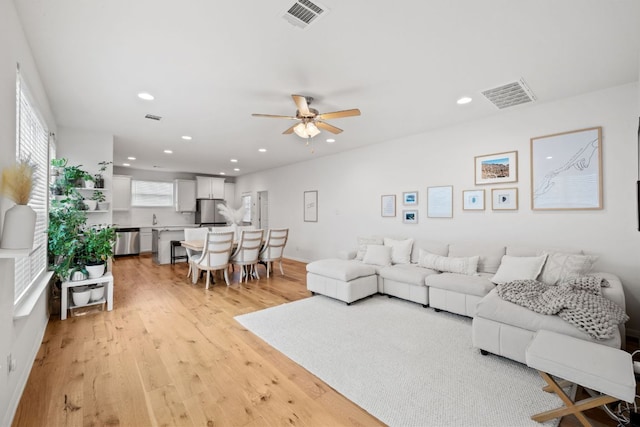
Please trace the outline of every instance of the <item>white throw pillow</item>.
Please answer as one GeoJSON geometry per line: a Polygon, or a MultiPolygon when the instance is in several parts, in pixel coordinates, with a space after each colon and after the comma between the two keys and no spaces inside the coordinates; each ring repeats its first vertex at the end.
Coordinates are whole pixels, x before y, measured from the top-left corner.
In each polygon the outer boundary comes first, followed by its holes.
{"type": "Polygon", "coordinates": [[[387,266],[391,264],[391,254],[392,250],[391,247],[386,246],[382,245],[368,245],[362,261],[365,264],[377,265],[382,266],[387,266]]]}
{"type": "Polygon", "coordinates": [[[383,238],[378,236],[373,236],[369,237],[357,237],[358,243],[358,248],[356,256],[356,260],[362,260],[367,249],[367,245],[383,245],[383,238]]]}
{"type": "Polygon", "coordinates": [[[544,265],[547,255],[545,255],[534,257],[520,257],[504,255],[499,266],[498,270],[491,280],[494,284],[503,284],[515,280],[535,280],[540,273],[544,265]]]}
{"type": "Polygon", "coordinates": [[[384,245],[391,247],[391,258],[393,264],[410,264],[411,253],[414,239],[398,240],[388,238],[384,238],[384,245]]]}
{"type": "Polygon", "coordinates": [[[591,269],[597,258],[596,256],[561,253],[552,253],[542,252],[547,255],[547,259],[540,275],[540,281],[549,285],[555,285],[567,279],[585,276],[591,269]]]}
{"type": "Polygon", "coordinates": [[[445,257],[433,254],[421,249],[419,251],[419,266],[443,272],[457,273],[467,275],[475,275],[477,272],[477,267],[479,259],[479,256],[466,257],[445,257]]]}

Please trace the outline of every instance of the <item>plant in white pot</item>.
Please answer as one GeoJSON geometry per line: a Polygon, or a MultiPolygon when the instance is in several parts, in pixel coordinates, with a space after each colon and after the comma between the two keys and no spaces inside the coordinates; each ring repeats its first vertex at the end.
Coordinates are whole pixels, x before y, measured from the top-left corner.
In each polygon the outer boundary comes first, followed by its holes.
{"type": "Polygon", "coordinates": [[[107,261],[113,257],[113,253],[116,237],[115,228],[109,225],[98,225],[85,228],[83,232],[84,240],[84,264],[90,278],[96,278],[100,277],[104,274],[107,261]]]}
{"type": "Polygon", "coordinates": [[[31,249],[33,245],[36,217],[36,213],[28,204],[30,199],[34,181],[34,166],[27,160],[22,160],[3,170],[0,185],[0,194],[17,203],[5,213],[2,238],[0,240],[0,248],[7,249],[31,249]]]}

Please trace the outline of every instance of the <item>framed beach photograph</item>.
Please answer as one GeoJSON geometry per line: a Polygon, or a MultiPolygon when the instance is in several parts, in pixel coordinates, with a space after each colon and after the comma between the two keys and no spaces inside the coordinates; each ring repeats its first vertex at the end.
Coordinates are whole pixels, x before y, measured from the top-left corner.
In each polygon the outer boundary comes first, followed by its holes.
{"type": "Polygon", "coordinates": [[[463,196],[463,210],[485,210],[485,190],[465,190],[462,192],[463,196]]]}
{"type": "Polygon", "coordinates": [[[317,207],[318,199],[318,191],[304,191],[304,222],[318,222],[318,205],[317,207]]]}
{"type": "Polygon", "coordinates": [[[381,217],[396,217],[396,195],[381,195],[381,217]]]}
{"type": "Polygon", "coordinates": [[[432,218],[453,218],[453,186],[440,186],[436,187],[427,187],[427,217],[432,218]]]}
{"type": "Polygon", "coordinates": [[[418,222],[418,211],[416,210],[404,210],[403,213],[403,223],[410,224],[417,224],[418,222]]]}
{"type": "Polygon", "coordinates": [[[493,188],[492,191],[492,210],[518,210],[518,188],[493,188]]]}
{"type": "Polygon", "coordinates": [[[531,159],[531,204],[532,210],[580,210],[603,209],[602,164],[602,127],[595,127],[539,137],[535,137],[530,139],[531,159]]]}
{"type": "Polygon", "coordinates": [[[517,150],[510,152],[506,152],[480,156],[475,156],[475,185],[496,184],[514,182],[518,182],[517,167],[517,150]]]}
{"type": "Polygon", "coordinates": [[[410,192],[404,192],[403,195],[403,205],[407,206],[418,205],[418,193],[417,191],[414,191],[410,192]]]}

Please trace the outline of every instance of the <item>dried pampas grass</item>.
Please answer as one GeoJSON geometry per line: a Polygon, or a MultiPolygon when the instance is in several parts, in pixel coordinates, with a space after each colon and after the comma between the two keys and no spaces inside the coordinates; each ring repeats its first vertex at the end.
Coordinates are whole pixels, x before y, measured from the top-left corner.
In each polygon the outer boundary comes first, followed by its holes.
{"type": "Polygon", "coordinates": [[[2,173],[2,180],[0,183],[0,194],[10,199],[20,205],[27,205],[30,199],[33,183],[33,177],[34,167],[27,161],[18,161],[15,165],[5,168],[2,173]]]}

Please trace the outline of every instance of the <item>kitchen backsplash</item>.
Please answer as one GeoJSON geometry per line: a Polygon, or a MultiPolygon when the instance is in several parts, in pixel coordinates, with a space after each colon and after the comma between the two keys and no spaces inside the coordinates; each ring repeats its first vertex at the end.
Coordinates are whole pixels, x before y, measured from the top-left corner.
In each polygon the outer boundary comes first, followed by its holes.
{"type": "Polygon", "coordinates": [[[154,208],[146,207],[144,208],[132,208],[127,211],[113,211],[113,223],[119,226],[132,226],[149,227],[153,226],[153,215],[155,214],[158,226],[183,225],[187,225],[194,224],[195,218],[195,213],[181,213],[177,212],[171,207],[154,208]]]}

